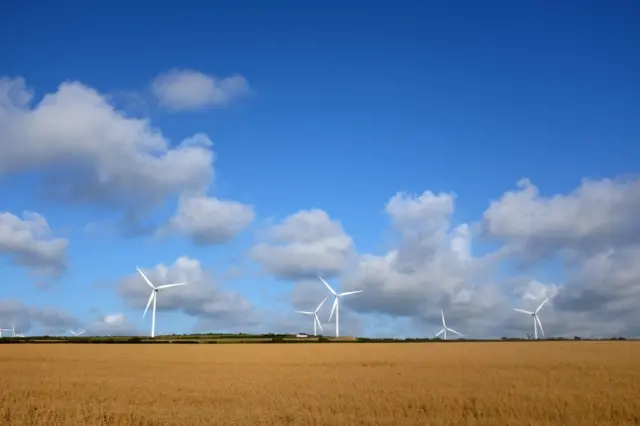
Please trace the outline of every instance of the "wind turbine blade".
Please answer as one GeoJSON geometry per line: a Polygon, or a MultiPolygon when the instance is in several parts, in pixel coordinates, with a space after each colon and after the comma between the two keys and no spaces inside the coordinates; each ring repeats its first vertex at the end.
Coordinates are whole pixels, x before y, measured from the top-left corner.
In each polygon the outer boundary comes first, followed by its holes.
{"type": "Polygon", "coordinates": [[[337,296],[337,294],[334,290],[323,278],[318,275],[318,277],[324,284],[334,296],[337,296]]]}
{"type": "Polygon", "coordinates": [[[439,337],[445,330],[446,329],[441,329],[435,336],[435,337],[439,337]]]}
{"type": "Polygon", "coordinates": [[[362,290],[360,290],[356,291],[344,292],[339,294],[337,295],[341,297],[343,296],[355,294],[363,292],[362,290]]]}
{"type": "Polygon", "coordinates": [[[158,290],[164,289],[177,286],[182,286],[187,284],[185,283],[177,283],[173,284],[169,284],[163,285],[157,287],[158,290]]]}
{"type": "Polygon", "coordinates": [[[317,307],[314,312],[317,313],[326,301],[328,298],[327,296],[317,307]]]}
{"type": "Polygon", "coordinates": [[[544,337],[544,331],[541,323],[538,316],[536,315],[535,317],[541,332],[543,337],[544,337]]]}
{"type": "Polygon", "coordinates": [[[303,311],[294,311],[301,314],[309,315],[313,315],[314,313],[315,312],[303,311]]]}
{"type": "Polygon", "coordinates": [[[443,310],[441,310],[441,316],[443,328],[446,328],[446,324],[445,319],[443,312],[443,310]]]}
{"type": "Polygon", "coordinates": [[[152,301],[154,297],[156,292],[154,291],[152,291],[149,299],[145,309],[142,317],[144,318],[148,309],[151,304],[152,301]]]}
{"type": "Polygon", "coordinates": [[[136,268],[141,275],[145,281],[151,288],[155,289],[154,285],[152,283],[142,271],[139,267],[136,267],[136,268]]]}
{"type": "Polygon", "coordinates": [[[535,313],[537,314],[547,302],[549,300],[548,296],[539,306],[536,310],[535,313]]]}
{"type": "Polygon", "coordinates": [[[524,313],[530,315],[534,314],[533,312],[520,309],[514,308],[513,310],[515,311],[524,313]]]}
{"type": "Polygon", "coordinates": [[[460,335],[458,336],[462,337],[462,334],[450,328],[447,328],[447,330],[454,333],[455,334],[460,335]]]}
{"type": "Polygon", "coordinates": [[[338,297],[337,296],[334,298],[334,302],[331,311],[329,319],[330,322],[332,318],[337,306],[338,301],[338,297]]]}
{"type": "Polygon", "coordinates": [[[320,329],[321,333],[323,333],[323,330],[321,322],[320,322],[318,317],[317,314],[314,314],[315,320],[316,321],[318,326],[320,329]]]}

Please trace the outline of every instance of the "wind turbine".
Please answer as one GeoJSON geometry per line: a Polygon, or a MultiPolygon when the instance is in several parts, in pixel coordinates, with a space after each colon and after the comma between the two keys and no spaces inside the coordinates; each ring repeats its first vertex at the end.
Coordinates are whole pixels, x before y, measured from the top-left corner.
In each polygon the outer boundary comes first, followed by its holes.
{"type": "Polygon", "coordinates": [[[11,331],[11,329],[8,329],[0,328],[0,338],[2,338],[2,332],[5,331],[11,331]]]}
{"type": "Polygon", "coordinates": [[[12,337],[14,337],[15,339],[16,335],[15,330],[15,326],[13,322],[12,324],[12,337]]]}
{"type": "Polygon", "coordinates": [[[145,281],[152,289],[152,291],[144,312],[142,317],[144,318],[149,307],[153,301],[152,316],[152,320],[151,337],[154,338],[155,336],[155,326],[156,310],[156,306],[157,294],[160,290],[172,287],[185,285],[187,283],[182,283],[168,284],[155,287],[152,283],[147,277],[140,269],[141,268],[135,267],[141,275],[145,281]]]}
{"type": "Polygon", "coordinates": [[[544,331],[539,318],[538,315],[539,312],[549,299],[548,296],[538,307],[534,312],[529,311],[521,309],[514,308],[513,311],[521,312],[533,316],[534,334],[534,339],[538,339],[537,329],[539,325],[539,327],[543,337],[544,337],[544,331]]]}
{"type": "Polygon", "coordinates": [[[24,335],[19,333],[16,333],[15,330],[15,326],[13,322],[12,325],[12,333],[14,338],[17,337],[24,337],[24,335]]]}
{"type": "Polygon", "coordinates": [[[319,327],[321,332],[322,333],[323,333],[323,329],[318,317],[317,313],[328,298],[327,296],[320,304],[319,304],[315,310],[316,311],[297,311],[295,312],[300,313],[306,315],[313,315],[314,319],[314,336],[317,336],[317,327],[319,327]]]}
{"type": "Polygon", "coordinates": [[[334,297],[334,300],[329,320],[330,321],[335,311],[336,317],[336,334],[335,332],[336,337],[339,337],[339,301],[341,297],[353,294],[361,293],[362,290],[353,291],[340,293],[336,293],[336,292],[322,277],[318,276],[318,277],[324,284],[328,289],[334,297]]]}
{"type": "Polygon", "coordinates": [[[81,329],[76,332],[75,332],[72,330],[68,330],[72,335],[76,337],[80,336],[86,332],[86,331],[81,329]]]}
{"type": "Polygon", "coordinates": [[[447,340],[447,331],[449,331],[461,337],[464,337],[460,333],[446,326],[445,318],[442,309],[441,312],[442,324],[443,328],[434,336],[437,337],[444,333],[443,338],[445,340],[447,340]]]}

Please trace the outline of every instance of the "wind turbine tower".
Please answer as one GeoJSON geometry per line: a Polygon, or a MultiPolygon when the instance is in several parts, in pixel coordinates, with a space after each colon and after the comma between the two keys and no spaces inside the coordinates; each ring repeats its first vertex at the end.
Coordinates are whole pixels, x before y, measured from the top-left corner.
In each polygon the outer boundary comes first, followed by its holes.
{"type": "Polygon", "coordinates": [[[140,270],[137,266],[136,268],[145,281],[152,289],[151,294],[142,317],[144,318],[149,307],[153,301],[152,314],[152,320],[151,335],[150,337],[155,338],[155,329],[156,307],[157,293],[161,290],[177,286],[182,286],[187,283],[178,283],[162,285],[157,287],[153,285],[146,275],[140,270]]]}
{"type": "Polygon", "coordinates": [[[320,303],[314,311],[297,311],[295,312],[300,313],[306,315],[312,315],[314,318],[314,336],[317,336],[317,327],[319,327],[322,334],[323,331],[322,326],[319,320],[317,313],[328,298],[329,297],[327,297],[320,303]]]}
{"type": "Polygon", "coordinates": [[[322,277],[318,276],[318,277],[324,284],[333,296],[334,300],[329,320],[330,322],[332,318],[335,311],[336,317],[336,329],[335,336],[339,338],[339,301],[341,297],[354,294],[361,293],[362,290],[353,291],[340,293],[337,293],[322,277]]]}
{"type": "Polygon", "coordinates": [[[536,340],[538,339],[538,335],[537,331],[538,327],[539,327],[543,337],[544,337],[544,331],[539,318],[538,313],[547,302],[550,299],[547,297],[537,308],[536,310],[532,312],[526,310],[514,308],[513,311],[521,312],[533,316],[534,338],[536,340]]]}
{"type": "Polygon", "coordinates": [[[439,337],[442,333],[443,335],[443,340],[447,340],[447,331],[449,331],[461,337],[464,337],[460,333],[448,327],[447,327],[444,315],[442,310],[441,309],[441,314],[442,324],[443,328],[437,333],[435,337],[439,337]]]}

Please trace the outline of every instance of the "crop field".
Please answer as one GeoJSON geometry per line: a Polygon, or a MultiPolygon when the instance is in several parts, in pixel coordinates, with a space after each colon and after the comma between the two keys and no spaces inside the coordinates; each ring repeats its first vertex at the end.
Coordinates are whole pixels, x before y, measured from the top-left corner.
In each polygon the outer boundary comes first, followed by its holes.
{"type": "Polygon", "coordinates": [[[28,344],[0,345],[0,425],[80,426],[109,425],[135,426],[154,425],[325,425],[332,426],[355,425],[572,425],[640,425],[640,342],[541,342],[475,343],[347,344],[113,345],[70,344],[28,344]]]}

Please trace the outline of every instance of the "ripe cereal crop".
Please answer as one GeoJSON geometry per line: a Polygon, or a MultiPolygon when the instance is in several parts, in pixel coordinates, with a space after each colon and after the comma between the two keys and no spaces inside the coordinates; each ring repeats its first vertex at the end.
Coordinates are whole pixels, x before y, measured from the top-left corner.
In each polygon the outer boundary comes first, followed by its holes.
{"type": "Polygon", "coordinates": [[[319,344],[123,345],[79,344],[0,344],[0,425],[62,426],[266,425],[273,426],[296,425],[360,426],[369,425],[407,426],[444,425],[640,425],[640,342],[542,342],[357,344],[337,343],[319,344]]]}

